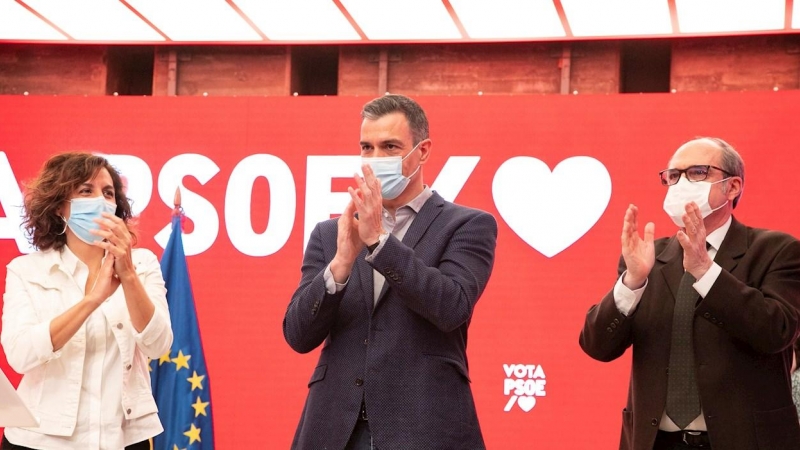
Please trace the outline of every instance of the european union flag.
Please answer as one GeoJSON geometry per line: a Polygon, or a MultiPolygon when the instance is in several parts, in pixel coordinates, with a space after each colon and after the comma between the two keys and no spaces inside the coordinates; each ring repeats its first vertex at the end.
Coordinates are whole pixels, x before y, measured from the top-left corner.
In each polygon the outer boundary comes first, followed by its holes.
{"type": "Polygon", "coordinates": [[[152,389],[159,409],[159,416],[166,431],[154,438],[154,450],[187,450],[214,449],[210,385],[200,335],[182,240],[181,214],[172,217],[172,231],[161,261],[161,267],[167,290],[167,299],[173,328],[174,340],[170,352],[151,362],[152,389]]]}

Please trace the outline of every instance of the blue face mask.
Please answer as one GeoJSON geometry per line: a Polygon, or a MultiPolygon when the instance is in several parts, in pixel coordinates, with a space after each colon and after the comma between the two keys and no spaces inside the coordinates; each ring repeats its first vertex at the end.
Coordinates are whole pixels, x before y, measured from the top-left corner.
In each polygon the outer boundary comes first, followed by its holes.
{"type": "Polygon", "coordinates": [[[91,198],[77,198],[70,200],[70,216],[66,223],[72,231],[79,239],[88,244],[103,239],[90,233],[90,230],[97,230],[101,228],[93,219],[102,217],[101,213],[106,212],[110,214],[114,214],[117,208],[117,204],[107,202],[103,196],[91,198]]]}
{"type": "Polygon", "coordinates": [[[405,177],[402,172],[402,162],[418,148],[422,141],[421,141],[404,157],[397,156],[387,157],[374,157],[366,158],[362,157],[362,163],[370,165],[376,177],[380,180],[381,184],[382,197],[388,200],[392,200],[398,197],[405,189],[409,183],[411,178],[419,171],[420,165],[410,176],[405,177]]]}

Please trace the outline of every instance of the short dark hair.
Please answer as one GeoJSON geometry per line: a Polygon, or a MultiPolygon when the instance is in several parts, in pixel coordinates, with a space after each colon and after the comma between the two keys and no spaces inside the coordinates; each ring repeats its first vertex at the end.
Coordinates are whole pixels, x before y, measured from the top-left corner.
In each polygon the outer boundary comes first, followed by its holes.
{"type": "Polygon", "coordinates": [[[429,125],[425,113],[418,103],[406,96],[395,94],[388,94],[371,101],[364,105],[361,114],[362,119],[375,120],[392,113],[397,112],[403,113],[407,120],[413,137],[413,144],[416,145],[421,141],[429,138],[429,125]]]}
{"type": "MultiPolygon", "coordinates": [[[[31,244],[40,250],[54,249],[59,251],[66,243],[66,236],[63,232],[66,225],[57,212],[60,205],[71,197],[72,193],[83,183],[93,178],[104,167],[111,176],[115,192],[115,200],[117,207],[115,214],[127,224],[132,217],[131,206],[125,194],[121,177],[115,168],[105,158],[89,153],[75,152],[55,155],[47,160],[36,177],[25,184],[23,224],[31,244]]],[[[134,245],[137,238],[131,229],[134,245]]]]}

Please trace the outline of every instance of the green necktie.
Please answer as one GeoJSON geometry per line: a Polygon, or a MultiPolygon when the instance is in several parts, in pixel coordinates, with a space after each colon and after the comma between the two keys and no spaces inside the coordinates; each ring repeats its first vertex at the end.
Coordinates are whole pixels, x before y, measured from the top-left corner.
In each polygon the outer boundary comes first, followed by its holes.
{"type": "Polygon", "coordinates": [[[690,423],[699,416],[701,409],[695,373],[693,346],[693,325],[695,304],[699,296],[693,285],[696,280],[689,272],[685,272],[680,283],[675,304],[672,329],[671,345],[668,376],[668,384],[666,414],[683,430],[690,423]]]}

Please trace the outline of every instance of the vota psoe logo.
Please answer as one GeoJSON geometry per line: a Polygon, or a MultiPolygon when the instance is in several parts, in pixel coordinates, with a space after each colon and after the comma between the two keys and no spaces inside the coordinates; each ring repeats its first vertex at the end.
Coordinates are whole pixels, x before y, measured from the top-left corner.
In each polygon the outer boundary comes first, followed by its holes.
{"type": "Polygon", "coordinates": [[[537,397],[542,397],[546,396],[545,385],[546,387],[546,376],[542,366],[533,364],[502,364],[506,377],[504,381],[504,396],[510,396],[503,411],[510,412],[516,404],[519,408],[525,412],[531,411],[535,406],[537,402],[537,397]]]}

